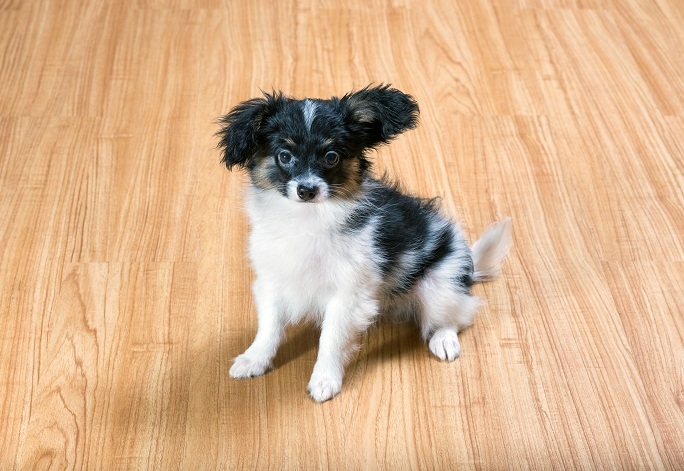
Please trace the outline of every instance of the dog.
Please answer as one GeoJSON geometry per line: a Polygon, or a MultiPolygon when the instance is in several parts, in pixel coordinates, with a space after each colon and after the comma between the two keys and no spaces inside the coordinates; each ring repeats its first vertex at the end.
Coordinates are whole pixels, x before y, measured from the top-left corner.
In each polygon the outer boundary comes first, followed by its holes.
{"type": "Polygon", "coordinates": [[[259,325],[254,341],[244,353],[235,358],[229,373],[234,378],[256,377],[269,371],[287,325],[313,319],[320,327],[319,351],[307,389],[316,402],[328,401],[341,391],[345,368],[359,345],[361,336],[382,313],[399,320],[414,319],[431,352],[442,361],[451,362],[460,355],[458,331],[471,324],[480,300],[470,294],[472,284],[496,278],[511,244],[510,217],[492,225],[470,248],[459,225],[440,213],[439,199],[422,199],[407,194],[386,178],[373,178],[369,152],[418,124],[419,108],[413,97],[387,85],[369,86],[338,98],[297,100],[276,92],[243,102],[219,119],[218,148],[229,171],[236,167],[246,171],[250,180],[246,194],[246,210],[251,226],[248,253],[256,277],[252,287],[259,325]]]}

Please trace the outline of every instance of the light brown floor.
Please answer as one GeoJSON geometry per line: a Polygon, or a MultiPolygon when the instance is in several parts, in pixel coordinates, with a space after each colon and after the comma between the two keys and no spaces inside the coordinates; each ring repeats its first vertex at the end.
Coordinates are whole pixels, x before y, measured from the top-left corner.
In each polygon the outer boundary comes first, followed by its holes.
{"type": "Polygon", "coordinates": [[[192,1],[3,0],[0,9],[0,469],[458,469],[683,469],[684,459],[684,4],[679,0],[278,1],[192,1]],[[296,96],[329,97],[372,83],[389,82],[416,97],[422,109],[420,126],[377,154],[378,171],[385,169],[421,196],[443,195],[445,209],[460,219],[471,238],[499,216],[513,217],[515,245],[500,280],[474,288],[486,302],[473,327],[461,333],[462,357],[450,365],[433,359],[413,326],[379,323],[348,370],[342,395],[323,405],[313,404],[304,391],[316,356],[317,331],[309,327],[292,328],[270,375],[240,382],[228,377],[229,360],[249,345],[256,327],[245,248],[247,223],[240,209],[244,178],[220,166],[213,120],[240,101],[276,87],[296,96]]]}

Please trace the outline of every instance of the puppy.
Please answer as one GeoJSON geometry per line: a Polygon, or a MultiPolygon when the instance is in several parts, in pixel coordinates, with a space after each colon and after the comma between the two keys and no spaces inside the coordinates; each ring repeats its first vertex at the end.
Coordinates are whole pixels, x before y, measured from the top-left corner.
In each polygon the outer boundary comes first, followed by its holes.
{"type": "Polygon", "coordinates": [[[470,249],[459,226],[441,214],[436,199],[420,199],[401,192],[396,185],[370,175],[369,151],[417,125],[419,108],[412,97],[388,86],[371,86],[339,98],[295,100],[277,92],[243,102],[220,119],[219,144],[226,167],[246,169],[251,181],[246,194],[246,211],[250,220],[249,254],[256,277],[252,287],[258,316],[258,329],[252,345],[235,359],[229,374],[236,379],[262,375],[269,370],[287,325],[313,318],[321,327],[318,355],[307,390],[316,402],[329,400],[340,392],[346,366],[359,343],[360,335],[382,314],[401,319],[415,319],[431,352],[441,360],[450,362],[460,355],[457,332],[471,323],[479,301],[469,293],[472,283],[491,279],[500,274],[500,265],[511,245],[510,218],[490,227],[470,249]]]}

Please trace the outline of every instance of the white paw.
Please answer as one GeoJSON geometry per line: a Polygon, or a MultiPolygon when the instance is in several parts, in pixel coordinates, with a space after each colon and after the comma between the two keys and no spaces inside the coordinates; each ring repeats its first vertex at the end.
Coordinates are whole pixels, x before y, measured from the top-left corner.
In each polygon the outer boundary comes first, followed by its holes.
{"type": "Polygon", "coordinates": [[[341,390],[342,384],[342,380],[329,377],[318,378],[312,377],[308,386],[308,390],[311,396],[316,402],[321,403],[330,399],[337,395],[341,390]]]}
{"type": "Polygon", "coordinates": [[[257,359],[251,357],[243,353],[234,359],[234,363],[230,369],[230,376],[237,379],[254,377],[263,375],[272,368],[271,362],[269,360],[257,359]]]}
{"type": "Polygon", "coordinates": [[[457,333],[454,329],[449,328],[445,328],[437,331],[431,338],[429,342],[429,348],[431,352],[441,360],[450,362],[456,359],[460,353],[460,345],[458,340],[457,333]]]}

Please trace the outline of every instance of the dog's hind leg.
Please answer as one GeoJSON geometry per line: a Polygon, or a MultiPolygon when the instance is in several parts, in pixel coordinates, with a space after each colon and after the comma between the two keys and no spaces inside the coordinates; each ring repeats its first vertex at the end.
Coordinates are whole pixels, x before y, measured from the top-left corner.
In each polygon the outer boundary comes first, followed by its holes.
{"type": "Polygon", "coordinates": [[[422,338],[428,343],[430,351],[442,361],[452,361],[460,355],[460,347],[457,335],[459,331],[472,323],[474,314],[480,304],[479,300],[466,292],[459,286],[446,274],[438,269],[428,274],[418,285],[416,292],[418,299],[418,320],[420,325],[422,338]]]}

